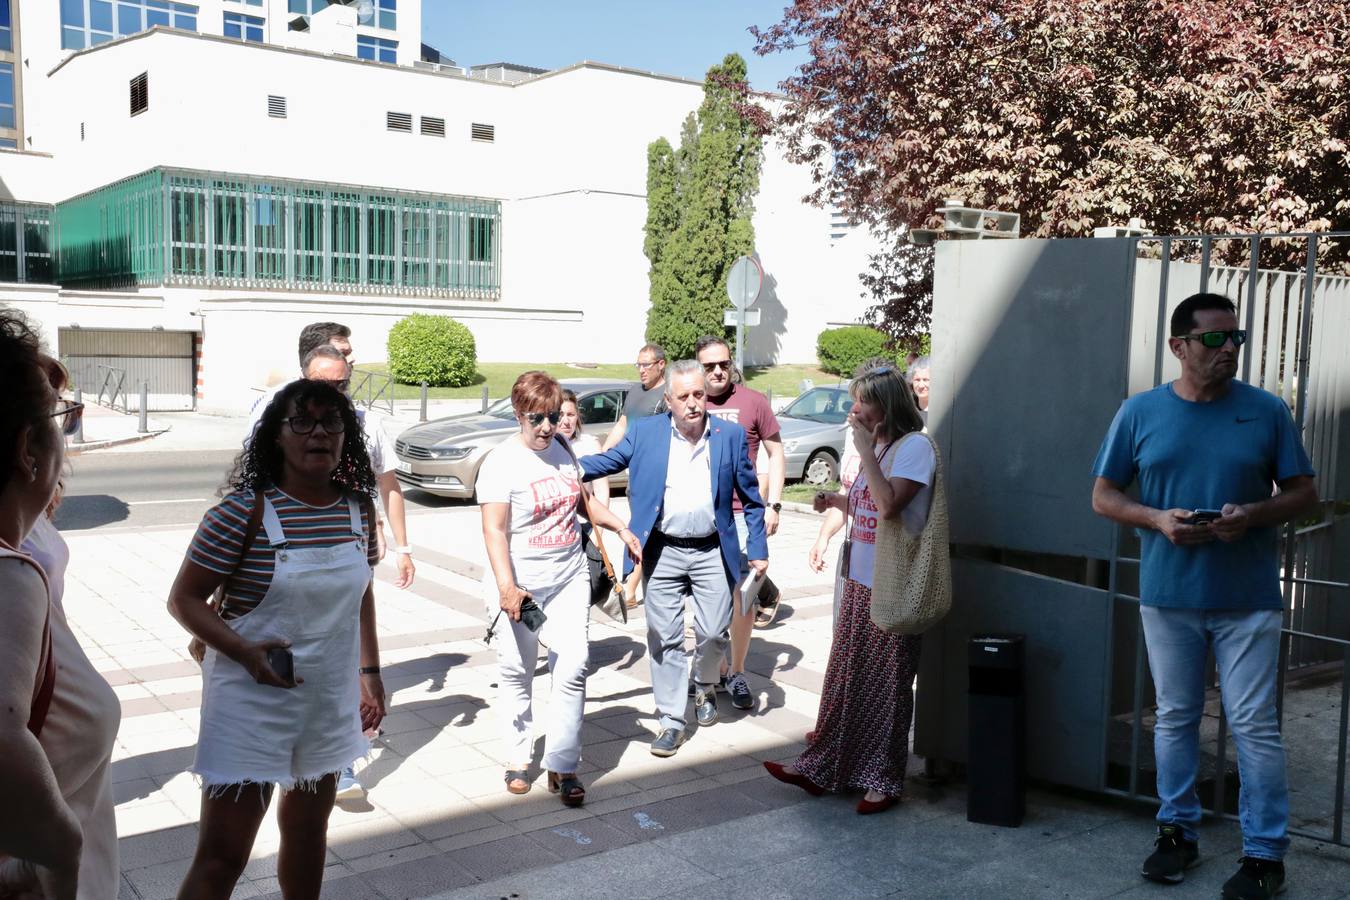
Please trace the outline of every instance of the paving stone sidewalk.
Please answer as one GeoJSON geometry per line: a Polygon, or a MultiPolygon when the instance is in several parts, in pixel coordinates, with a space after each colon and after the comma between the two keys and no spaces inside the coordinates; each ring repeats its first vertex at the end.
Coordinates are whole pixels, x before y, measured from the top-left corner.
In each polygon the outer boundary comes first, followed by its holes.
{"type": "MultiPolygon", "coordinates": [[[[1150,833],[1149,811],[1037,792],[1026,827],[997,830],[964,822],[964,789],[915,786],[902,808],[878,817],[857,817],[848,798],[811,799],[766,777],[760,762],[794,757],[814,719],[829,643],[832,586],[805,565],[819,519],[790,513],[771,545],[772,572],[784,591],[783,610],[773,628],[756,632],[749,669],[759,706],[750,714],[727,709],[717,726],[694,730],[674,759],[654,759],[647,748],[655,728],[642,617],[624,626],[595,619],[581,772],[589,798],[582,809],[564,809],[539,776],[527,797],[504,792],[495,703],[495,652],[481,642],[486,623],[480,581],[485,562],[476,507],[449,504],[409,516],[419,569],[413,590],[396,590],[388,563],[377,569],[377,595],[385,681],[392,694],[391,713],[359,777],[370,790],[366,800],[341,804],[332,816],[325,898],[703,896],[751,897],[884,896],[1091,897],[1144,889],[1135,873],[1150,833]]],[[[193,529],[168,528],[68,533],[72,554],[65,603],[80,638],[122,700],[123,720],[113,764],[123,873],[122,898],[173,898],[196,845],[199,791],[189,774],[200,704],[200,672],[185,652],[186,637],[165,609],[165,598],[193,529]]],[[[1292,864],[1301,897],[1334,897],[1350,892],[1350,854],[1297,842],[1292,864]]],[[[1237,854],[1236,830],[1222,823],[1205,833],[1208,862],[1174,898],[1215,894],[1237,854]]],[[[275,818],[268,816],[235,897],[278,897],[275,818]]],[[[541,666],[536,684],[536,722],[547,721],[547,674],[541,666]]]]}

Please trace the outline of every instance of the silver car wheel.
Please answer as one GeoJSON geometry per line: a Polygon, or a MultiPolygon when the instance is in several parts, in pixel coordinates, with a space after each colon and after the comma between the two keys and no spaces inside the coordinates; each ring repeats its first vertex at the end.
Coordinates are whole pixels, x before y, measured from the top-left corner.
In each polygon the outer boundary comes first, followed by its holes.
{"type": "Polygon", "coordinates": [[[808,461],[803,472],[804,481],[809,484],[819,486],[838,480],[838,469],[836,460],[828,451],[820,450],[813,454],[808,461]]]}

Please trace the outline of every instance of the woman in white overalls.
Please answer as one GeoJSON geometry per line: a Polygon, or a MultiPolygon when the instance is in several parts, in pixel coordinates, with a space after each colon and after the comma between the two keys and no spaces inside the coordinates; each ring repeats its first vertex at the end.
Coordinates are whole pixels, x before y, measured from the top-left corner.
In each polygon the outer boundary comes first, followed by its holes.
{"type": "Polygon", "coordinates": [[[376,483],[350,400],[326,382],[300,380],[287,386],[272,401],[227,483],[232,490],[203,519],[170,593],[169,609],[206,647],[200,732],[193,770],[203,785],[198,848],[178,897],[200,900],[229,897],[247,861],[274,785],[280,785],[278,879],[286,900],[319,897],[325,861],[327,820],[334,804],[336,774],[367,753],[363,729],[376,727],[386,711],[379,670],[372,579],[375,549],[370,538],[370,499],[376,483]],[[206,603],[224,585],[217,610],[206,603]]]}

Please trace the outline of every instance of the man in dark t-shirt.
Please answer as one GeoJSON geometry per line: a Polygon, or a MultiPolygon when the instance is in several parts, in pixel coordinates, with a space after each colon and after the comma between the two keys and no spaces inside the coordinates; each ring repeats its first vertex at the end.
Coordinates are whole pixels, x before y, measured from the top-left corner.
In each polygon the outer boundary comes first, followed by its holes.
{"type": "MultiPolygon", "coordinates": [[[[765,395],[737,383],[729,347],[720,337],[706,336],[696,343],[696,358],[704,369],[707,388],[707,413],[739,424],[746,432],[751,465],[757,468],[759,446],[764,445],[769,461],[768,472],[759,476],[761,494],[765,502],[765,527],[767,535],[772,536],[778,528],[785,471],[785,458],[778,422],[765,395]]],[[[757,624],[771,623],[780,597],[777,587],[765,576],[758,592],[757,604],[742,596],[738,586],[734,593],[729,662],[726,686],[737,709],[753,709],[754,699],[744,673],[752,629],[757,624]]],[[[742,546],[742,579],[749,571],[744,552],[746,529],[739,500],[733,497],[733,511],[742,546]]]]}

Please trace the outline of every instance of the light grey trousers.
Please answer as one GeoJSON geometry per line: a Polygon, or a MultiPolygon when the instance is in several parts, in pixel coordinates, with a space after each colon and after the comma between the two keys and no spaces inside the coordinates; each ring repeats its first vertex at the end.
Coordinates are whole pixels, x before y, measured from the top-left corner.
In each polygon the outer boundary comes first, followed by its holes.
{"type": "Polygon", "coordinates": [[[693,679],[701,685],[714,686],[720,678],[720,662],[729,644],[727,632],[731,617],[731,593],[719,547],[715,545],[708,550],[692,550],[666,544],[659,536],[650,542],[644,556],[644,587],[648,643],[654,696],[662,730],[672,728],[683,731],[686,725],[687,691],[689,675],[684,630],[684,610],[687,599],[693,603],[695,636],[693,679]]]}

